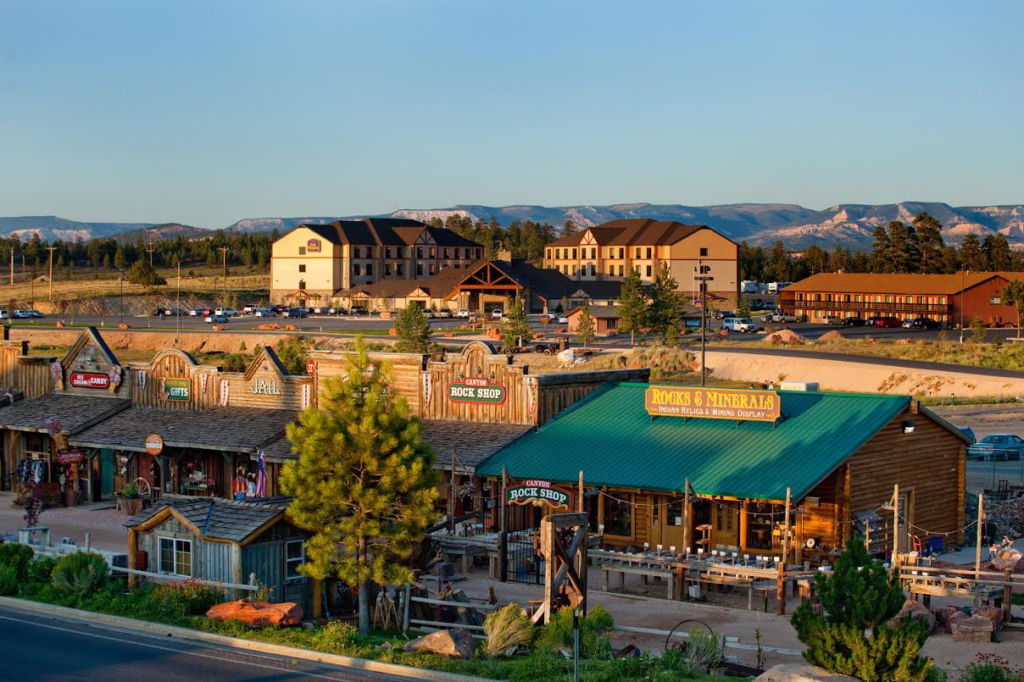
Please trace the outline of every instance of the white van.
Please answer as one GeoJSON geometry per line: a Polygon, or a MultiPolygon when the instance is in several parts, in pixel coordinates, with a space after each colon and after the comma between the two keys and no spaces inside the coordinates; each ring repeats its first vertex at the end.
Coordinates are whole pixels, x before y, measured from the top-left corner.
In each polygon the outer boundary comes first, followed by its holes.
{"type": "Polygon", "coordinates": [[[760,330],[759,326],[749,318],[743,317],[728,317],[723,320],[722,329],[732,332],[750,333],[754,333],[760,330]]]}

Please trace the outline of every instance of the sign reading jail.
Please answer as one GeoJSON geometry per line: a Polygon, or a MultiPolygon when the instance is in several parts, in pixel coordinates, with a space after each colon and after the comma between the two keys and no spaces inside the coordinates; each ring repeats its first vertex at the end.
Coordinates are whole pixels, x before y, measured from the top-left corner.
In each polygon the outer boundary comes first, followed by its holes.
{"type": "Polygon", "coordinates": [[[164,378],[162,382],[161,398],[172,401],[188,401],[190,397],[190,387],[191,383],[189,379],[181,378],[164,378]]]}
{"type": "Polygon", "coordinates": [[[537,506],[549,506],[553,508],[561,508],[572,509],[572,493],[553,486],[549,481],[528,480],[520,484],[506,488],[506,502],[510,504],[531,504],[537,506]]]}
{"type": "Polygon", "coordinates": [[[491,383],[486,379],[474,378],[467,378],[462,381],[451,383],[448,388],[448,397],[452,402],[461,403],[492,404],[501,404],[505,401],[506,393],[505,387],[501,384],[491,383]]]}
{"type": "Polygon", "coordinates": [[[742,390],[694,387],[650,386],[645,393],[645,409],[651,416],[665,416],[773,422],[781,416],[781,403],[779,395],[773,391],[755,390],[742,390]]]}

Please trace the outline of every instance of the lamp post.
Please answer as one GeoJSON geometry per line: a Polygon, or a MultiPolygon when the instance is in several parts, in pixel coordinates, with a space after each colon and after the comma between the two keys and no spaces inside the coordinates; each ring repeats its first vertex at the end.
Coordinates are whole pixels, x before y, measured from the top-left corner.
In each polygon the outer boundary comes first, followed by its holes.
{"type": "Polygon", "coordinates": [[[120,313],[119,324],[123,325],[123,293],[124,271],[122,268],[119,272],[119,282],[120,288],[119,301],[120,313]]]}
{"type": "Polygon", "coordinates": [[[963,345],[964,339],[964,302],[965,280],[965,266],[961,265],[961,290],[959,298],[960,315],[959,326],[960,329],[959,334],[959,343],[963,345]]]}

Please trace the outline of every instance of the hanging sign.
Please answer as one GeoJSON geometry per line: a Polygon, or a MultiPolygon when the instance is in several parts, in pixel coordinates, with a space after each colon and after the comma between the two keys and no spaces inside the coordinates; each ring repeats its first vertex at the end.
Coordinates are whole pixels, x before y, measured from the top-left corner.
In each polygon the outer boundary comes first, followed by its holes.
{"type": "Polygon", "coordinates": [[[504,385],[492,383],[485,379],[473,378],[467,378],[459,382],[451,383],[448,388],[448,397],[452,402],[461,403],[492,404],[500,404],[505,401],[506,393],[504,385]]]}
{"type": "Polygon", "coordinates": [[[307,252],[312,253],[316,253],[321,252],[321,240],[313,238],[315,239],[309,239],[307,243],[307,252]]]}
{"type": "Polygon", "coordinates": [[[72,387],[106,389],[110,384],[110,378],[107,374],[79,372],[72,372],[70,379],[70,383],[72,387]]]}
{"type": "Polygon", "coordinates": [[[554,487],[549,481],[533,480],[527,480],[520,484],[506,488],[506,502],[510,504],[531,504],[537,506],[549,506],[553,508],[565,508],[571,510],[573,497],[571,493],[560,488],[554,487]]]}
{"type": "Polygon", "coordinates": [[[277,380],[267,380],[261,379],[252,381],[251,392],[252,394],[273,395],[282,395],[277,380]]]}
{"type": "Polygon", "coordinates": [[[781,416],[781,401],[779,395],[773,391],[667,386],[650,386],[645,393],[645,408],[649,415],[656,416],[667,416],[773,422],[781,416]]]}
{"type": "Polygon", "coordinates": [[[84,454],[81,450],[73,449],[67,449],[65,450],[59,450],[56,454],[56,459],[59,464],[64,465],[77,464],[84,461],[84,454]]]}
{"type": "Polygon", "coordinates": [[[316,360],[311,359],[306,362],[306,371],[309,376],[314,376],[316,369],[316,360]]]}
{"type": "Polygon", "coordinates": [[[174,401],[188,401],[190,397],[190,389],[191,383],[189,379],[181,378],[164,378],[161,383],[161,391],[160,396],[162,399],[174,401]]]}
{"type": "Polygon", "coordinates": [[[159,454],[163,451],[164,444],[161,436],[157,434],[152,434],[146,438],[145,444],[146,452],[154,456],[159,454]]]}

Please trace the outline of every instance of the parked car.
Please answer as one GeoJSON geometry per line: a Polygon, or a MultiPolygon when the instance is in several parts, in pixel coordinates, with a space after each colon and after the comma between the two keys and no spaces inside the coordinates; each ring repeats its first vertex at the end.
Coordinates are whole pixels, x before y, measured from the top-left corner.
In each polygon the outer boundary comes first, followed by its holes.
{"type": "Polygon", "coordinates": [[[467,309],[460,309],[455,313],[455,317],[458,318],[468,319],[470,316],[470,311],[467,309]]]}
{"type": "Polygon", "coordinates": [[[290,318],[303,318],[307,317],[307,310],[304,308],[289,308],[281,314],[283,317],[290,318]]]}
{"type": "Polygon", "coordinates": [[[767,317],[771,322],[780,323],[795,323],[801,321],[800,316],[792,313],[786,313],[780,310],[778,310],[767,317]]]}
{"type": "Polygon", "coordinates": [[[426,319],[433,319],[435,316],[435,312],[429,308],[425,308],[421,310],[423,315],[426,319]]]}
{"type": "Polygon", "coordinates": [[[491,311],[490,316],[492,320],[499,320],[503,318],[503,310],[499,308],[496,308],[491,311]]]}
{"type": "Polygon", "coordinates": [[[962,433],[970,439],[972,443],[978,442],[976,436],[972,428],[968,427],[957,427],[962,433]]]}
{"type": "Polygon", "coordinates": [[[272,306],[272,309],[279,314],[281,314],[286,311],[290,309],[290,306],[281,304],[277,304],[279,305],[272,306]]]}
{"type": "Polygon", "coordinates": [[[759,331],[760,327],[749,318],[741,317],[730,317],[724,319],[722,325],[722,329],[732,332],[753,333],[759,331]]]}
{"type": "Polygon", "coordinates": [[[7,310],[3,309],[0,309],[0,320],[5,319],[10,319],[7,310]]]}
{"type": "Polygon", "coordinates": [[[564,314],[560,314],[557,319],[557,323],[560,324],[568,324],[568,319],[566,315],[564,314]]]}
{"type": "Polygon", "coordinates": [[[735,315],[734,311],[724,310],[720,310],[715,312],[715,320],[723,320],[728,317],[734,317],[735,315]]]}
{"type": "Polygon", "coordinates": [[[1024,439],[1014,434],[991,434],[983,438],[967,448],[967,458],[972,459],[990,460],[997,459],[1008,460],[1013,459],[1020,460],[1024,451],[1024,439]]]}
{"type": "Polygon", "coordinates": [[[213,313],[217,315],[222,315],[226,317],[235,317],[239,315],[237,311],[233,309],[228,307],[218,308],[213,313]]]}
{"type": "Polygon", "coordinates": [[[33,317],[29,311],[21,310],[14,310],[11,314],[11,319],[30,319],[33,317]]]}
{"type": "Polygon", "coordinates": [[[272,309],[264,308],[258,308],[253,313],[255,317],[262,318],[267,318],[278,317],[278,313],[272,309]]]}
{"type": "Polygon", "coordinates": [[[261,307],[257,304],[245,304],[242,309],[243,314],[247,314],[254,315],[255,313],[261,307]]]}
{"type": "Polygon", "coordinates": [[[867,322],[864,318],[858,317],[848,317],[843,319],[843,324],[846,326],[864,326],[867,322]]]}
{"type": "Polygon", "coordinates": [[[350,310],[350,315],[356,316],[359,315],[367,315],[369,310],[364,306],[352,306],[350,310]]]}
{"type": "Polygon", "coordinates": [[[915,319],[907,320],[902,323],[902,328],[911,329],[938,329],[942,326],[939,322],[930,318],[917,318],[915,319]]]}
{"type": "Polygon", "coordinates": [[[874,326],[884,328],[898,328],[901,326],[901,322],[898,318],[890,316],[881,316],[876,318],[874,326]]]}
{"type": "Polygon", "coordinates": [[[436,311],[435,316],[439,319],[448,319],[452,318],[452,313],[448,308],[443,308],[436,311]]]}
{"type": "Polygon", "coordinates": [[[31,317],[36,318],[43,318],[44,314],[40,311],[35,309],[32,309],[27,311],[30,315],[31,317]]]}
{"type": "Polygon", "coordinates": [[[837,315],[827,315],[822,318],[822,322],[827,325],[841,325],[845,322],[842,317],[837,315]]]}
{"type": "Polygon", "coordinates": [[[222,314],[213,314],[205,317],[205,322],[210,324],[215,323],[221,324],[223,323],[227,323],[229,318],[222,314]]]}

